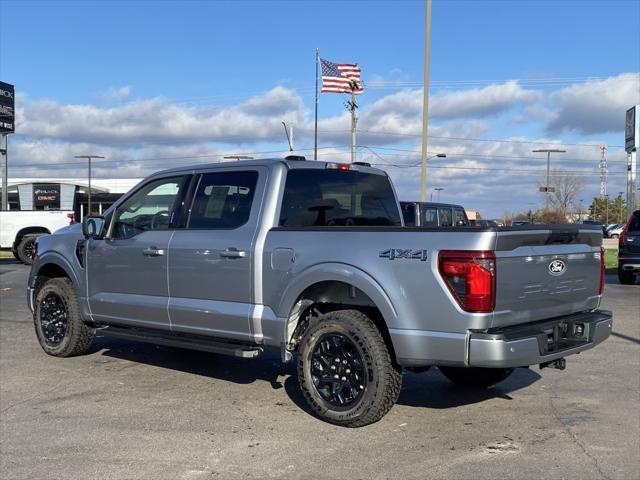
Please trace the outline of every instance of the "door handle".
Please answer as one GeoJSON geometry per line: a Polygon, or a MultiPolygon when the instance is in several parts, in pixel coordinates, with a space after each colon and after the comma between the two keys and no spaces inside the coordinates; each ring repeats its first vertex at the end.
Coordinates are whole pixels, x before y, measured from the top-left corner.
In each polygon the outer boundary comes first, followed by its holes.
{"type": "Polygon", "coordinates": [[[159,249],[156,247],[149,247],[144,249],[143,250],[143,254],[146,256],[150,256],[154,257],[157,256],[161,256],[165,254],[165,250],[163,249],[159,249]]]}
{"type": "Polygon", "coordinates": [[[227,248],[227,249],[220,251],[220,257],[225,258],[242,258],[246,256],[246,251],[240,250],[238,250],[234,248],[227,248]]]}

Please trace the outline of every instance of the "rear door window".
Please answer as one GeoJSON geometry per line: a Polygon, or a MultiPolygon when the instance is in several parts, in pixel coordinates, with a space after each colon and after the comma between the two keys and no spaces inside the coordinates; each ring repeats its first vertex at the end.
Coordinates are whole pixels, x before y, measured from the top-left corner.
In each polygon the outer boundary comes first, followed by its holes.
{"type": "Polygon", "coordinates": [[[258,173],[254,171],[239,171],[235,172],[225,172],[202,174],[195,195],[187,229],[233,229],[243,225],[248,221],[258,178],[258,173]]]}
{"type": "Polygon", "coordinates": [[[287,227],[338,226],[400,226],[401,222],[398,206],[389,180],[386,176],[352,170],[346,171],[330,169],[325,170],[315,169],[293,169],[288,172],[282,202],[279,225],[287,227]]]}

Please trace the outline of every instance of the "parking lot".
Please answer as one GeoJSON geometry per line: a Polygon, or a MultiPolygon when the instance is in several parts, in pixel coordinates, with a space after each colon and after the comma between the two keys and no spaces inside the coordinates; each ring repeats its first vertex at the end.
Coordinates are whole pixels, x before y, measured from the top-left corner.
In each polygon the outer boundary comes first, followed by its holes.
{"type": "Polygon", "coordinates": [[[608,275],[603,307],[614,312],[614,335],[598,348],[567,359],[567,370],[520,369],[494,389],[477,392],[452,385],[434,368],[423,374],[405,373],[402,393],[397,405],[378,423],[361,429],[346,429],[321,422],[310,415],[298,390],[294,364],[281,365],[278,351],[269,352],[256,361],[99,338],[88,355],[65,360],[44,355],[36,340],[24,296],[28,268],[11,260],[0,260],[0,477],[9,479],[136,478],[146,479],[255,478],[483,478],[623,479],[640,477],[640,286],[620,286],[614,275],[608,275]]]}

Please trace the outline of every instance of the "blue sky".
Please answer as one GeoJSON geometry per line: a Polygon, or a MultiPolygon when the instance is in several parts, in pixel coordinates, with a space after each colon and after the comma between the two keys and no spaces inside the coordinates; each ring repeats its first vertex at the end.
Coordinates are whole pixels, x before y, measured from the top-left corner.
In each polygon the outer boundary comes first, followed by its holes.
{"type": "MultiPolygon", "coordinates": [[[[105,150],[120,169],[120,175],[142,175],[164,167],[163,162],[132,163],[131,159],[160,157],[162,152],[202,155],[233,151],[264,151],[282,148],[283,134],[275,128],[282,118],[299,128],[296,146],[301,149],[312,144],[308,130],[313,107],[314,55],[317,46],[323,57],[336,62],[359,62],[364,80],[371,85],[360,98],[363,130],[390,132],[390,136],[359,137],[391,163],[413,162],[410,152],[399,153],[391,149],[412,150],[419,146],[417,123],[423,64],[425,2],[155,2],[45,2],[0,0],[0,80],[16,84],[23,110],[13,142],[16,175],[52,174],[72,168],[66,158],[76,151],[105,150]],[[143,133],[153,110],[174,116],[177,123],[190,115],[211,128],[211,138],[201,135],[190,137],[193,127],[177,128],[160,122],[156,134],[143,133]],[[229,123],[242,122],[258,130],[265,111],[281,118],[254,138],[239,125],[230,129],[229,123]],[[114,132],[104,134],[110,124],[91,130],[91,118],[113,118],[114,132]],[[42,117],[47,115],[56,128],[47,127],[42,117]]],[[[469,192],[465,185],[471,176],[498,181],[489,170],[461,170],[465,167],[481,169],[502,162],[500,156],[525,156],[535,145],[477,142],[453,143],[444,137],[621,145],[624,109],[640,101],[640,1],[433,1],[431,95],[436,97],[432,121],[435,149],[460,152],[445,165],[458,166],[458,171],[442,169],[434,180],[445,186],[442,199],[473,204],[490,216],[499,215],[514,192],[506,189],[496,202],[495,187],[469,192]],[[619,129],[612,123],[619,113],[619,129]],[[611,96],[604,103],[602,91],[611,96]]],[[[336,133],[345,126],[341,95],[324,95],[321,99],[321,145],[336,155],[343,151],[348,132],[336,133]]],[[[389,168],[389,172],[410,196],[416,193],[415,170],[389,168]]],[[[558,166],[587,169],[599,154],[598,148],[572,149],[568,154],[582,162],[558,166]]],[[[514,202],[513,211],[541,200],[532,187],[523,201],[514,202]]],[[[535,174],[505,176],[502,183],[537,182],[535,174]]],[[[595,195],[598,180],[585,175],[585,198],[595,195]]],[[[609,148],[612,165],[625,159],[622,151],[609,148]]],[[[612,190],[622,190],[623,178],[611,175],[612,190]]],[[[519,166],[514,157],[504,169],[519,166]]],[[[363,149],[362,159],[375,159],[363,149]]]]}

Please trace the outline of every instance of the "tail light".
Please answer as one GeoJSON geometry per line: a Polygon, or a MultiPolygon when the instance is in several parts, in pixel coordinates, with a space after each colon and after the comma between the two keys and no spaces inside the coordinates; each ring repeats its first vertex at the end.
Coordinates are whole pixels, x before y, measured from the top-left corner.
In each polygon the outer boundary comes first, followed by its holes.
{"type": "Polygon", "coordinates": [[[599,295],[602,295],[604,291],[605,283],[605,252],[604,247],[600,246],[600,274],[599,291],[599,295]]]}
{"type": "Polygon", "coordinates": [[[69,218],[69,223],[70,225],[75,223],[75,214],[73,213],[68,213],[67,216],[68,220],[69,218]]]}
{"type": "Polygon", "coordinates": [[[447,286],[461,308],[469,312],[487,313],[494,311],[496,296],[496,263],[494,251],[440,251],[439,256],[439,271],[447,286]]]}
{"type": "Polygon", "coordinates": [[[625,237],[627,233],[627,229],[631,222],[631,216],[627,221],[620,234],[618,244],[619,244],[619,248],[623,247],[625,242],[625,237]]]}

